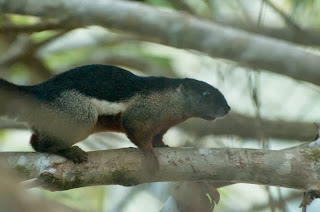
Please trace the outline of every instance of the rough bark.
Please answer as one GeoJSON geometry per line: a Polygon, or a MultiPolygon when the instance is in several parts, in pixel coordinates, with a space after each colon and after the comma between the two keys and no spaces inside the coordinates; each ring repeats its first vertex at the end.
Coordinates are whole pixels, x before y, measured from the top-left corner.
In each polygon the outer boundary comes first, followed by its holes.
{"type": "Polygon", "coordinates": [[[155,42],[179,48],[198,50],[207,54],[213,57],[223,58],[235,61],[243,65],[266,70],[286,75],[299,80],[303,80],[309,82],[319,85],[320,79],[320,73],[318,69],[320,65],[319,55],[311,51],[305,50],[288,42],[270,38],[223,26],[199,19],[190,15],[178,12],[160,10],[140,3],[124,1],[97,0],[94,4],[90,1],[86,0],[60,0],[54,1],[48,0],[44,0],[40,2],[36,0],[0,0],[0,13],[11,13],[61,19],[72,26],[79,25],[99,25],[107,27],[114,30],[119,30],[138,35],[146,40],[155,42]]]}
{"type": "Polygon", "coordinates": [[[226,181],[234,183],[247,183],[277,186],[292,188],[303,190],[320,190],[320,166],[318,162],[320,153],[319,149],[313,148],[295,148],[278,151],[249,149],[206,149],[184,148],[161,148],[155,150],[160,162],[160,171],[154,174],[148,173],[144,163],[145,158],[141,152],[137,149],[131,148],[93,152],[89,152],[89,160],[87,163],[75,164],[57,156],[49,156],[45,154],[35,153],[17,153],[9,152],[0,154],[0,158],[7,161],[10,167],[14,169],[26,179],[36,178],[47,188],[55,190],[63,190],[87,186],[117,184],[129,186],[145,183],[164,181],[196,181],[200,180],[213,181],[226,181]]]}

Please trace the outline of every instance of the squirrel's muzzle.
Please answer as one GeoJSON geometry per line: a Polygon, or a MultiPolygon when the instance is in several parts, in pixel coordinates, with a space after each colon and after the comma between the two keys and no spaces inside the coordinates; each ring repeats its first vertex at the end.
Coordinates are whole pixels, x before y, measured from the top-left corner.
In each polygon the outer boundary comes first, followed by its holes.
{"type": "Polygon", "coordinates": [[[221,118],[228,114],[231,109],[229,105],[225,106],[227,107],[222,107],[218,109],[217,113],[215,115],[216,118],[221,118]]]}

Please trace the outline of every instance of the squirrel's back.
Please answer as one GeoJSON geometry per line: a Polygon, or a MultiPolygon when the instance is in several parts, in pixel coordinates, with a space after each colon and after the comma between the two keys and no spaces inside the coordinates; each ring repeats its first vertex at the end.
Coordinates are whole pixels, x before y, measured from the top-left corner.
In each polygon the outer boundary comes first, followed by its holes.
{"type": "Polygon", "coordinates": [[[70,90],[76,91],[86,96],[106,100],[112,102],[117,102],[129,99],[138,93],[145,93],[152,92],[163,89],[167,89],[174,84],[176,86],[181,83],[181,79],[171,79],[163,77],[141,77],[134,74],[121,68],[107,65],[88,65],[75,68],[55,76],[46,81],[31,88],[33,94],[43,101],[51,101],[56,98],[64,92],[70,90]]]}

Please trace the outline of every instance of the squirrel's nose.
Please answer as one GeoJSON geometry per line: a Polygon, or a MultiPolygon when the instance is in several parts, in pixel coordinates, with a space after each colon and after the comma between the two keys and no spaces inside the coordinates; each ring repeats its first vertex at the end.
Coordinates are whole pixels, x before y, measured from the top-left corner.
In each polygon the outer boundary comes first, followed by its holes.
{"type": "Polygon", "coordinates": [[[219,108],[217,113],[217,117],[224,117],[231,109],[231,107],[227,105],[227,107],[223,108],[219,108]]]}
{"type": "Polygon", "coordinates": [[[227,106],[226,111],[226,115],[231,109],[231,108],[228,104],[227,106]]]}

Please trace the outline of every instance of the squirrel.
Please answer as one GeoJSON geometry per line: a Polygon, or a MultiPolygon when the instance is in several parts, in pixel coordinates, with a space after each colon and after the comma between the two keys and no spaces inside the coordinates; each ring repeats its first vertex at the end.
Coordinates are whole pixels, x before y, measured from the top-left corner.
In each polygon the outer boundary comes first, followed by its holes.
{"type": "Polygon", "coordinates": [[[141,77],[121,68],[107,65],[86,65],[69,70],[53,77],[42,83],[30,86],[16,85],[0,78],[0,116],[6,116],[27,123],[32,132],[30,143],[35,151],[56,154],[64,157],[76,163],[88,161],[87,153],[80,148],[73,145],[83,140],[93,133],[107,131],[125,133],[130,140],[148,157],[147,165],[156,171],[160,166],[152,147],[165,147],[162,137],[170,128],[192,117],[197,117],[208,120],[224,117],[231,109],[222,93],[214,87],[204,82],[188,78],[183,79],[160,77],[141,77]]]}

